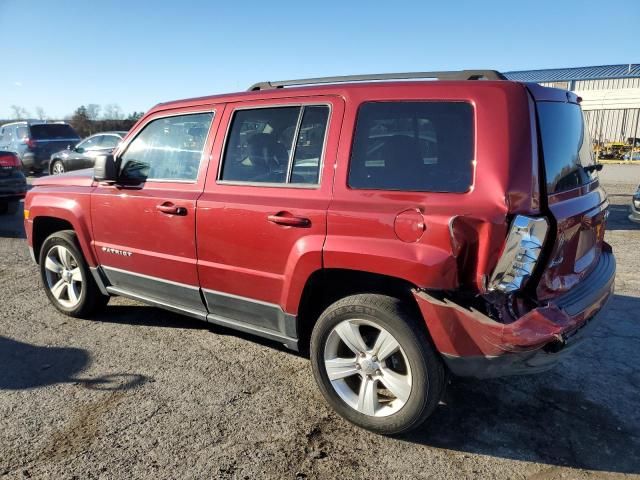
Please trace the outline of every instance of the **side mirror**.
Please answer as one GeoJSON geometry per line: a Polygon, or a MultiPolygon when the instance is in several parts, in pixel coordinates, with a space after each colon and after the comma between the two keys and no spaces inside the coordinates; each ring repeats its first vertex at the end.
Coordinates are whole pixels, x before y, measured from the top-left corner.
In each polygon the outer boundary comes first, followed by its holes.
{"type": "Polygon", "coordinates": [[[117,179],[117,171],[115,157],[111,154],[107,154],[105,155],[100,155],[96,156],[94,167],[94,180],[100,182],[115,182],[117,179]]]}
{"type": "Polygon", "coordinates": [[[77,153],[84,153],[85,149],[82,147],[75,146],[73,150],[77,153]]]}

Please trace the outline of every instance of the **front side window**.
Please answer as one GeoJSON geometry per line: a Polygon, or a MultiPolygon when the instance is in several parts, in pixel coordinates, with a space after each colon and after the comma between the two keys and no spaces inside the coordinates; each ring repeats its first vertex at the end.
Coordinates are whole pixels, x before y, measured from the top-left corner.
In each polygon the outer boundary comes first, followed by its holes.
{"type": "Polygon", "coordinates": [[[320,167],[330,107],[313,105],[239,110],[234,113],[226,144],[220,179],[224,181],[279,184],[318,184],[320,167]]]}
{"type": "Polygon", "coordinates": [[[100,143],[101,136],[92,136],[79,143],[76,148],[79,151],[85,151],[94,150],[98,148],[100,143]]]}
{"type": "Polygon", "coordinates": [[[121,142],[121,138],[117,136],[113,135],[105,135],[102,137],[101,148],[106,149],[110,149],[114,148],[121,142]]]}
{"type": "Polygon", "coordinates": [[[367,102],[359,108],[352,150],[348,181],[350,187],[356,189],[368,189],[443,192],[466,192],[472,184],[474,145],[473,110],[470,104],[462,102],[367,102]]]}
{"type": "Polygon", "coordinates": [[[8,127],[4,127],[1,132],[1,137],[3,142],[7,144],[7,145],[11,143],[12,139],[12,128],[14,127],[9,126],[8,127]]]}
{"type": "Polygon", "coordinates": [[[127,149],[121,158],[121,170],[120,177],[125,180],[143,182],[150,180],[185,181],[195,181],[197,177],[203,150],[209,128],[213,118],[213,113],[199,113],[159,118],[148,123],[129,145],[127,149]]]}

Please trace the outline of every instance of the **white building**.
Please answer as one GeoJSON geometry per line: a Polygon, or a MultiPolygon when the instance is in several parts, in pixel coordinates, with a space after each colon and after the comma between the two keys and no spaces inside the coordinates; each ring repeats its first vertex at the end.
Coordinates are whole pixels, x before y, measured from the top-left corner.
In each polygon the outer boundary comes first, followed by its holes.
{"type": "Polygon", "coordinates": [[[599,66],[507,72],[504,76],[513,80],[538,83],[545,86],[567,89],[573,91],[583,99],[581,104],[593,140],[602,143],[615,141],[626,142],[631,138],[640,138],[640,64],[626,64],[599,66]]]}

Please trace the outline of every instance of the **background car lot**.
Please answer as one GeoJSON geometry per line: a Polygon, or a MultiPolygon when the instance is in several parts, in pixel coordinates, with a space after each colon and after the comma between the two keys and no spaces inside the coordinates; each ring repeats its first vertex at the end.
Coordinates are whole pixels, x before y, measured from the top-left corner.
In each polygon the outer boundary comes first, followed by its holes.
{"type": "Polygon", "coordinates": [[[192,477],[241,478],[307,478],[530,478],[539,479],[640,477],[640,352],[637,347],[640,336],[639,226],[627,220],[628,204],[640,178],[640,167],[608,165],[602,175],[612,203],[607,240],[612,244],[618,260],[617,291],[604,320],[589,341],[549,375],[482,381],[455,381],[450,387],[446,398],[424,430],[398,439],[380,437],[352,426],[329,410],[313,382],[308,361],[270,343],[257,344],[247,337],[123,299],[113,299],[108,310],[93,322],[62,317],[50,306],[42,290],[36,287],[37,267],[30,261],[22,230],[22,216],[0,217],[0,281],[4,288],[0,308],[0,474],[8,478],[39,477],[168,478],[192,477]]]}

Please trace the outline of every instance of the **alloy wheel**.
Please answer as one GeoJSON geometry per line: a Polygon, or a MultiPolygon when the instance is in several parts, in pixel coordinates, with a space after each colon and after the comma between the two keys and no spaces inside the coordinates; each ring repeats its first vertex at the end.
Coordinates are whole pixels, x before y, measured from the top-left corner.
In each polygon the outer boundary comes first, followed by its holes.
{"type": "Polygon", "coordinates": [[[388,331],[371,321],[363,319],[348,319],[337,324],[328,335],[324,350],[324,364],[327,375],[334,390],[345,403],[362,414],[378,417],[384,417],[398,412],[407,402],[411,393],[412,381],[411,371],[407,357],[399,343],[388,331]]]}
{"type": "Polygon", "coordinates": [[[47,286],[60,305],[66,308],[73,308],[79,304],[83,286],[83,279],[82,272],[77,261],[69,249],[60,245],[54,245],[47,253],[45,263],[45,269],[47,286]]]}
{"type": "Polygon", "coordinates": [[[55,176],[55,174],[61,174],[65,172],[64,166],[61,161],[56,161],[53,165],[52,170],[52,172],[55,176]]]}

